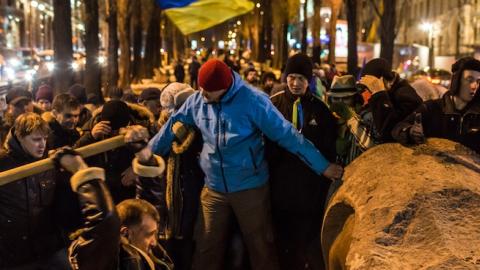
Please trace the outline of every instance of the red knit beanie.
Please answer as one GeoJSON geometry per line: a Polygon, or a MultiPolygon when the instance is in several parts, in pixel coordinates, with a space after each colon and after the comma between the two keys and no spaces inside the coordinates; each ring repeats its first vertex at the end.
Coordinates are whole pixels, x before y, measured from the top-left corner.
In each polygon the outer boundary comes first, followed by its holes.
{"type": "Polygon", "coordinates": [[[202,65],[199,71],[198,76],[198,85],[204,90],[208,92],[213,92],[225,89],[228,89],[231,85],[233,80],[231,71],[229,67],[223,62],[215,59],[211,59],[202,65]]]}

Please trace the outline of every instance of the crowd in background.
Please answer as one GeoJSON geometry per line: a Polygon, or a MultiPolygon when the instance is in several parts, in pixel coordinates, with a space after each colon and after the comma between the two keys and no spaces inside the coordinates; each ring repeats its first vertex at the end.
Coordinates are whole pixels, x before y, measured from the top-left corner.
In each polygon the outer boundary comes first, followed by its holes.
{"type": "Polygon", "coordinates": [[[135,95],[128,89],[109,87],[103,91],[103,98],[89,92],[79,83],[55,96],[51,85],[43,84],[30,91],[20,87],[9,90],[6,98],[7,108],[1,112],[0,129],[1,146],[0,171],[12,169],[52,155],[57,168],[0,186],[0,269],[174,269],[249,269],[324,269],[320,237],[324,206],[343,172],[343,168],[369,148],[382,143],[398,142],[407,145],[421,144],[429,137],[446,138],[460,143],[480,154],[480,61],[470,57],[459,59],[452,67],[452,80],[448,91],[434,88],[427,82],[417,82],[412,85],[390,69],[390,63],[380,58],[370,60],[357,75],[338,73],[334,66],[314,64],[304,53],[290,56],[279,77],[271,70],[257,69],[254,64],[229,57],[199,61],[194,56],[186,66],[181,59],[173,66],[176,80],[159,89],[150,87],[135,95]],[[127,145],[82,160],[74,149],[104,140],[123,133],[127,145]]]}

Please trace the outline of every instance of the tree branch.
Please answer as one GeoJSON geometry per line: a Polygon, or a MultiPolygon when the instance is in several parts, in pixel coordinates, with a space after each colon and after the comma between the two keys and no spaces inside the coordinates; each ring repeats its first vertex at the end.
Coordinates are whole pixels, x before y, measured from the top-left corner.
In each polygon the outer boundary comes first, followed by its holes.
{"type": "Polygon", "coordinates": [[[375,0],[369,0],[370,5],[373,7],[376,14],[380,19],[382,16],[382,15],[379,10],[377,6],[374,1],[375,0]]]}

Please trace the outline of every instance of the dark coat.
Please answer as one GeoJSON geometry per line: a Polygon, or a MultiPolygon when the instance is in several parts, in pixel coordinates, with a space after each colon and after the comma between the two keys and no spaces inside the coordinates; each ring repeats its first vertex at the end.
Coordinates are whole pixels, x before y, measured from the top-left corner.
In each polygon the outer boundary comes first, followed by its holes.
{"type": "MultiPolygon", "coordinates": [[[[54,209],[56,188],[56,176],[54,170],[50,170],[4,185],[0,186],[0,268],[16,266],[29,263],[46,258],[65,246],[60,228],[57,226],[58,222],[54,209]]],[[[15,136],[10,134],[7,140],[7,151],[0,154],[0,171],[11,169],[37,160],[24,151],[15,136]]]]}
{"type": "MultiPolygon", "coordinates": [[[[273,211],[283,211],[306,214],[318,214],[323,208],[324,201],[330,184],[330,180],[318,175],[313,171],[296,156],[292,154],[280,147],[269,142],[267,150],[267,154],[269,161],[272,204],[273,211]]],[[[335,162],[336,152],[335,144],[336,138],[336,130],[337,126],[335,118],[324,103],[308,91],[301,99],[304,117],[304,126],[301,132],[307,139],[311,141],[330,162],[335,162]]],[[[287,120],[291,121],[292,117],[293,104],[296,98],[286,89],[282,91],[271,97],[271,101],[287,120]]]]}
{"type": "MultiPolygon", "coordinates": [[[[125,199],[135,197],[135,185],[125,186],[121,183],[123,182],[134,183],[136,178],[131,168],[131,163],[134,157],[134,153],[126,147],[124,146],[91,157],[86,159],[87,165],[103,168],[105,169],[106,178],[106,182],[112,194],[114,201],[118,203],[125,199]]],[[[138,124],[150,129],[150,125],[154,122],[154,117],[148,110],[138,105],[132,104],[128,104],[130,110],[131,124],[138,124]]],[[[91,134],[91,131],[95,125],[100,121],[100,113],[103,108],[100,108],[93,113],[93,117],[84,125],[83,134],[74,146],[75,148],[80,147],[100,141],[95,139],[91,134]]]]}
{"type": "Polygon", "coordinates": [[[197,61],[192,61],[189,65],[189,66],[188,70],[191,77],[195,77],[195,79],[198,75],[198,72],[201,66],[201,64],[197,61]]]}
{"type": "Polygon", "coordinates": [[[456,110],[453,97],[449,91],[442,98],[434,100],[427,101],[414,112],[396,126],[391,135],[398,141],[405,144],[412,143],[409,133],[409,129],[414,123],[416,113],[420,113],[422,117],[422,124],[425,137],[432,137],[443,138],[458,142],[472,149],[480,154],[480,97],[478,96],[472,101],[471,101],[463,111],[456,110]]]}
{"type": "Polygon", "coordinates": [[[0,150],[2,147],[3,149],[5,145],[4,144],[11,128],[13,125],[14,120],[10,114],[6,114],[1,118],[0,119],[0,150]]]}
{"type": "Polygon", "coordinates": [[[183,63],[179,63],[175,65],[174,70],[174,74],[176,78],[177,82],[183,83],[184,81],[185,76],[185,72],[184,68],[183,63]]]}
{"type": "Polygon", "coordinates": [[[92,118],[92,112],[90,112],[90,110],[85,107],[83,107],[80,112],[79,119],[77,126],[81,128],[92,118]]]}
{"type": "Polygon", "coordinates": [[[389,142],[393,141],[391,133],[396,124],[401,121],[421,105],[423,101],[417,94],[407,81],[402,79],[397,79],[397,80],[388,91],[382,91],[374,94],[369,101],[368,108],[372,112],[374,129],[375,130],[374,137],[377,142],[389,142]]]}
{"type": "Polygon", "coordinates": [[[80,133],[76,129],[72,130],[64,129],[56,120],[52,115],[51,112],[46,112],[42,114],[42,118],[47,122],[50,128],[50,133],[48,137],[47,144],[47,148],[50,150],[65,146],[74,146],[77,141],[78,141],[80,137],[80,133]]]}
{"type": "MultiPolygon", "coordinates": [[[[120,221],[115,209],[115,205],[105,184],[96,174],[101,175],[102,168],[87,168],[91,171],[87,175],[92,179],[75,179],[78,184],[76,188],[79,202],[81,206],[83,218],[85,222],[81,232],[72,243],[69,250],[69,254],[71,265],[74,270],[91,270],[101,269],[124,270],[146,270],[151,269],[146,261],[152,258],[147,258],[120,236],[120,221]]],[[[171,269],[171,260],[161,246],[153,249],[155,258],[154,262],[156,270],[167,270],[171,269]]]]}

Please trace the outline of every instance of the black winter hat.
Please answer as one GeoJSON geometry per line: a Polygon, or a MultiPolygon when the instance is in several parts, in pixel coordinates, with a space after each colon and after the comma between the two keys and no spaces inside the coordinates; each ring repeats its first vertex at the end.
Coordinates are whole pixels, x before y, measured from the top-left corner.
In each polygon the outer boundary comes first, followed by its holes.
{"type": "Polygon", "coordinates": [[[286,78],[288,75],[293,73],[300,74],[306,77],[309,82],[312,78],[313,69],[313,65],[311,60],[307,55],[300,53],[289,58],[285,67],[285,69],[284,74],[286,78]]]}
{"type": "Polygon", "coordinates": [[[139,100],[139,102],[142,102],[148,100],[160,100],[161,91],[157,88],[153,87],[149,87],[149,88],[144,89],[141,94],[139,100]]]}
{"type": "Polygon", "coordinates": [[[78,101],[82,104],[86,104],[87,102],[87,98],[86,89],[83,85],[79,84],[74,84],[68,90],[70,94],[77,98],[78,101]]]}
{"type": "Polygon", "coordinates": [[[393,80],[395,78],[395,74],[391,70],[389,62],[386,59],[382,58],[375,58],[371,60],[366,64],[362,73],[362,76],[369,75],[376,76],[374,77],[380,78],[382,77],[389,81],[393,80]]]}
{"type": "Polygon", "coordinates": [[[452,75],[451,83],[450,87],[450,91],[453,95],[457,94],[460,88],[462,76],[464,70],[469,70],[480,71],[480,61],[472,57],[465,57],[457,60],[452,66],[451,70],[453,74],[452,75]]]}
{"type": "Polygon", "coordinates": [[[130,109],[126,103],[122,101],[118,100],[112,100],[106,103],[105,103],[100,114],[100,121],[110,121],[110,126],[113,130],[117,130],[128,125],[131,119],[130,109]]]}

